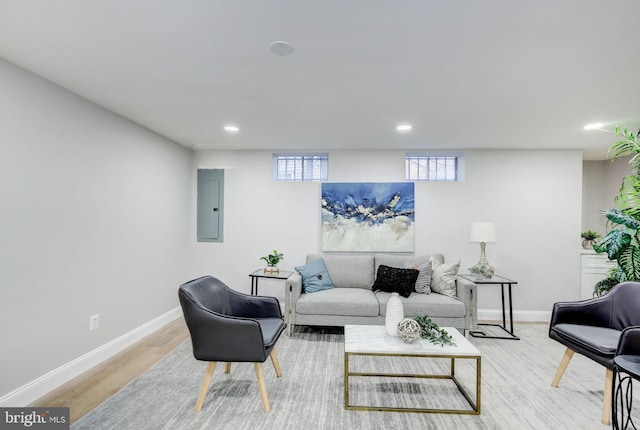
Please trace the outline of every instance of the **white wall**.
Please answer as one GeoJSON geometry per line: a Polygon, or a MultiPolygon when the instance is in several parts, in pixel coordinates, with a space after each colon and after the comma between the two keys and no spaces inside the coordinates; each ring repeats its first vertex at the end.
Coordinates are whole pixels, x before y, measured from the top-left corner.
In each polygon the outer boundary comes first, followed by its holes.
{"type": "Polygon", "coordinates": [[[177,287],[188,275],[192,159],[190,151],[0,59],[0,206],[0,337],[2,344],[0,359],[0,397],[177,307],[177,287]],[[100,329],[89,333],[89,315],[100,313],[100,329]]]}
{"type": "MultiPolygon", "coordinates": [[[[248,273],[263,266],[259,258],[275,248],[285,253],[283,269],[303,264],[306,253],[320,252],[320,183],[273,183],[270,151],[203,151],[192,158],[192,152],[0,59],[0,205],[0,337],[3,343],[0,359],[0,397],[134,330],[177,306],[176,286],[187,279],[206,274],[218,276],[234,288],[248,293],[250,285],[248,273]],[[225,168],[225,243],[197,243],[195,220],[195,167],[225,168]],[[101,328],[88,332],[89,315],[100,313],[101,328]]],[[[499,273],[519,281],[514,291],[515,308],[526,320],[526,312],[548,312],[553,302],[579,298],[579,234],[581,227],[582,156],[580,151],[466,151],[466,181],[459,183],[421,183],[416,185],[416,254],[442,252],[448,260],[461,259],[463,272],[479,259],[478,245],[467,242],[470,222],[489,219],[497,224],[498,243],[488,245],[488,257],[499,273]]],[[[404,181],[404,150],[390,151],[330,151],[330,180],[336,182],[404,181]]],[[[497,288],[481,288],[479,299],[480,309],[499,309],[500,302],[497,288]]],[[[275,283],[268,292],[282,296],[281,284],[275,283]]]]}
{"type": "MultiPolygon", "coordinates": [[[[471,221],[495,221],[497,230],[497,244],[487,244],[487,257],[500,274],[520,282],[514,289],[514,307],[520,317],[526,319],[528,311],[548,313],[555,301],[579,299],[580,283],[579,253],[582,203],[582,151],[566,150],[471,150],[465,151],[466,181],[458,183],[416,183],[416,254],[442,252],[447,260],[461,260],[464,273],[479,259],[479,245],[467,242],[471,221]]],[[[207,151],[196,151],[195,166],[202,168],[225,168],[225,243],[195,243],[195,223],[191,227],[191,239],[194,244],[192,267],[193,277],[211,273],[235,289],[246,292],[251,288],[248,273],[263,266],[258,257],[277,249],[286,255],[281,268],[290,268],[302,264],[307,253],[320,252],[320,183],[278,183],[272,181],[271,152],[253,151],[238,153],[207,151]]],[[[391,151],[329,151],[329,179],[333,182],[404,181],[404,150],[391,151]]],[[[482,287],[478,301],[480,309],[500,309],[500,298],[497,287],[482,287]]],[[[195,195],[191,206],[195,208],[195,195]]]]}
{"type": "Polygon", "coordinates": [[[601,210],[615,207],[615,198],[619,191],[619,188],[623,177],[631,173],[628,163],[628,158],[615,159],[617,160],[584,161],[583,166],[583,209],[582,232],[589,229],[604,234],[608,229],[606,223],[606,218],[602,217],[600,212],[601,210]]]}

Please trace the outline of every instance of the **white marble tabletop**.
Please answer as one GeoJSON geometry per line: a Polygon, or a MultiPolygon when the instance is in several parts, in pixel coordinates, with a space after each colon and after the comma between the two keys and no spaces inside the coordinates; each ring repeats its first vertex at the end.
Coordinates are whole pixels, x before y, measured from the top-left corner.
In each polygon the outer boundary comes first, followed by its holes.
{"type": "Polygon", "coordinates": [[[457,329],[449,327],[441,327],[450,334],[455,342],[455,345],[436,345],[424,339],[419,339],[412,343],[406,343],[399,337],[393,337],[386,334],[385,330],[385,326],[367,325],[345,325],[344,329],[345,335],[345,352],[350,353],[411,354],[420,355],[441,355],[447,357],[452,355],[461,356],[478,357],[482,355],[457,329]]]}

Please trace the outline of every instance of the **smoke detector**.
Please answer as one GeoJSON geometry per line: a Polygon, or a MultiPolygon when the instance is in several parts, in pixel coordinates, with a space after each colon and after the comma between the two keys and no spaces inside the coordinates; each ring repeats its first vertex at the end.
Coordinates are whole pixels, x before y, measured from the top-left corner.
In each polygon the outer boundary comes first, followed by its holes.
{"type": "Polygon", "coordinates": [[[293,46],[289,42],[283,41],[275,41],[270,44],[270,49],[273,54],[280,56],[286,56],[290,55],[293,51],[293,46]]]}

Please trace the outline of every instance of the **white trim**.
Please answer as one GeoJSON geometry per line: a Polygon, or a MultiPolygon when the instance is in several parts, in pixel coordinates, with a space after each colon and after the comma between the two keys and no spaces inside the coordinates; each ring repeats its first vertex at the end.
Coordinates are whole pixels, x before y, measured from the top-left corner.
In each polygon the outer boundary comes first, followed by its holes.
{"type": "Polygon", "coordinates": [[[0,398],[0,407],[25,407],[51,391],[111,357],[183,315],[179,306],[103,345],[53,370],[24,385],[0,398]]]}
{"type": "MultiPolygon", "coordinates": [[[[551,311],[537,311],[517,310],[513,310],[514,322],[549,322],[551,317],[551,311]]],[[[498,309],[478,309],[478,320],[502,321],[502,310],[498,309]]],[[[508,309],[506,315],[508,322],[509,318],[508,309]]]]}

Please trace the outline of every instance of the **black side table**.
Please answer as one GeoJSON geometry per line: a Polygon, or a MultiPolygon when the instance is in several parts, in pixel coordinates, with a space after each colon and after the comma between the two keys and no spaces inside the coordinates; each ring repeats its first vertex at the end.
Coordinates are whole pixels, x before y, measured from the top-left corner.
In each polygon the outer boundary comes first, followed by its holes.
{"type": "Polygon", "coordinates": [[[248,275],[251,277],[251,295],[258,295],[258,280],[261,278],[286,280],[293,273],[292,271],[266,272],[262,269],[258,269],[248,275]]]}
{"type": "Polygon", "coordinates": [[[480,338],[503,339],[520,340],[520,338],[514,334],[513,323],[512,294],[512,285],[518,284],[517,282],[497,275],[492,276],[491,278],[478,280],[472,275],[459,275],[462,277],[481,286],[484,285],[501,285],[502,305],[502,325],[485,323],[482,324],[478,323],[478,326],[493,326],[498,327],[508,334],[505,336],[488,336],[483,330],[470,330],[469,332],[471,336],[480,338]],[[509,313],[510,323],[510,330],[507,330],[506,325],[505,292],[505,286],[509,287],[508,288],[509,313]]]}
{"type": "Polygon", "coordinates": [[[632,429],[638,429],[632,421],[631,412],[633,397],[632,386],[632,379],[640,380],[640,356],[636,355],[619,355],[614,358],[612,395],[613,393],[612,414],[612,428],[616,430],[632,428],[632,429]],[[618,415],[620,415],[620,419],[618,422],[618,415]]]}

